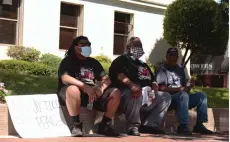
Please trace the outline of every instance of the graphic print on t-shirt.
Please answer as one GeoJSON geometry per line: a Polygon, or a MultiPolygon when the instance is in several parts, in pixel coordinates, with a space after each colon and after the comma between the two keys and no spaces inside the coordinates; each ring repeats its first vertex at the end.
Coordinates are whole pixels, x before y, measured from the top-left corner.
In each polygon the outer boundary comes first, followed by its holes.
{"type": "Polygon", "coordinates": [[[174,88],[181,87],[180,78],[181,77],[177,75],[173,72],[169,73],[171,75],[167,76],[169,77],[168,80],[169,82],[167,83],[171,84],[168,86],[174,88]]]}
{"type": "Polygon", "coordinates": [[[141,66],[139,66],[138,69],[138,76],[139,80],[151,80],[151,76],[149,71],[148,68],[145,68],[141,66]]]}
{"type": "Polygon", "coordinates": [[[85,83],[94,85],[92,84],[94,84],[94,80],[95,76],[94,75],[93,68],[87,68],[81,67],[80,70],[80,75],[79,76],[80,80],[84,82],[85,83]]]}

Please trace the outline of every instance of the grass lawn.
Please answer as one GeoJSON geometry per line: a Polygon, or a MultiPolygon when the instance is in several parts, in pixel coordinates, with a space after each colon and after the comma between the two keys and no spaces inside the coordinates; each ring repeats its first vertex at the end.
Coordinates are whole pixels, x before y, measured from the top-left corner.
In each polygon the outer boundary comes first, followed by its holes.
{"type": "Polygon", "coordinates": [[[196,87],[191,91],[194,92],[202,91],[206,93],[208,100],[208,107],[217,108],[229,108],[229,89],[227,88],[208,88],[196,87]]]}
{"type": "Polygon", "coordinates": [[[37,94],[44,93],[42,94],[54,93],[56,92],[57,84],[57,78],[55,77],[39,76],[23,75],[15,73],[11,73],[0,71],[0,82],[4,82],[6,87],[10,92],[11,95],[22,95],[37,94]]]}
{"type": "MultiPolygon", "coordinates": [[[[57,78],[55,77],[37,76],[21,75],[16,73],[12,73],[1,71],[0,72],[0,81],[4,82],[7,89],[10,90],[10,95],[19,95],[40,94],[45,94],[56,93],[57,87],[57,78]]],[[[202,91],[206,93],[208,98],[208,106],[214,108],[228,108],[229,106],[229,93],[227,88],[206,88],[196,87],[191,91],[193,92],[202,91]]]]}

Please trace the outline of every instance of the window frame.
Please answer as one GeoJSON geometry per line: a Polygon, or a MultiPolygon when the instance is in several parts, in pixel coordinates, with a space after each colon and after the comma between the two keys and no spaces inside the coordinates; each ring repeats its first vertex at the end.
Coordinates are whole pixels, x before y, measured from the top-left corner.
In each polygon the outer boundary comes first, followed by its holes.
{"type": "Polygon", "coordinates": [[[67,49],[60,48],[60,39],[61,29],[73,30],[77,30],[75,34],[76,37],[82,35],[83,35],[83,25],[84,9],[84,5],[73,3],[65,2],[61,1],[60,4],[60,15],[59,30],[59,38],[58,49],[62,51],[62,50],[66,51],[67,49]],[[62,4],[73,5],[71,6],[75,6],[79,7],[77,9],[77,27],[69,26],[67,26],[61,25],[61,6],[62,4]]]}
{"type": "MultiPolygon", "coordinates": [[[[115,48],[114,46],[115,42],[115,40],[114,36],[120,36],[124,38],[125,36],[127,39],[126,43],[134,34],[134,13],[130,13],[119,11],[114,11],[114,23],[113,21],[114,25],[113,38],[113,55],[118,56],[124,53],[116,53],[114,52],[115,48]],[[128,28],[128,34],[116,33],[115,30],[115,23],[125,24],[129,26],[131,28],[128,28]],[[115,21],[115,15],[116,13],[125,14],[129,15],[130,17],[129,23],[122,22],[118,21],[115,21]]],[[[124,44],[123,50],[125,50],[125,46],[124,44]]]]}
{"type": "Polygon", "coordinates": [[[16,30],[15,37],[14,41],[15,39],[15,44],[11,44],[1,43],[0,41],[0,46],[6,46],[21,45],[23,44],[23,27],[24,11],[24,0],[18,0],[17,15],[17,19],[7,18],[0,17],[0,21],[5,21],[16,22],[16,30]]]}

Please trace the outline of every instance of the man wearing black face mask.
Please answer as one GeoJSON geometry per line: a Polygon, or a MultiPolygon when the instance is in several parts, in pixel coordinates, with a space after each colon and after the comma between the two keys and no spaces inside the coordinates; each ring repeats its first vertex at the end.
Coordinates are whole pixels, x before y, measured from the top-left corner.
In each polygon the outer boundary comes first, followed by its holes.
{"type": "Polygon", "coordinates": [[[87,107],[85,106],[89,105],[98,110],[105,112],[102,122],[99,126],[98,133],[109,136],[118,136],[111,124],[111,121],[115,114],[120,102],[120,91],[115,88],[108,88],[111,82],[109,78],[106,74],[102,66],[98,61],[94,59],[89,57],[91,50],[90,43],[87,37],[80,36],[73,40],[71,47],[66,51],[66,57],[62,61],[59,68],[58,72],[58,76],[59,80],[57,93],[61,104],[66,105],[70,116],[71,116],[73,123],[71,130],[72,136],[82,136],[82,124],[79,119],[80,110],[80,106],[87,107]],[[97,82],[98,80],[99,84],[97,82]]]}
{"type": "Polygon", "coordinates": [[[169,106],[171,101],[171,97],[169,93],[163,92],[158,92],[158,85],[154,81],[154,76],[150,69],[148,65],[140,60],[139,59],[144,53],[140,39],[137,37],[132,37],[128,42],[126,48],[126,53],[120,56],[114,60],[109,70],[109,75],[112,81],[112,85],[120,89],[121,91],[121,100],[119,110],[125,113],[127,122],[128,134],[131,135],[140,135],[139,132],[143,133],[160,134],[164,134],[165,132],[159,128],[161,121],[169,106]],[[144,93],[147,88],[151,91],[154,91],[155,97],[153,96],[149,102],[145,102],[146,95],[151,94],[149,93],[142,94],[144,93]],[[142,95],[144,96],[142,101],[142,95]]]}

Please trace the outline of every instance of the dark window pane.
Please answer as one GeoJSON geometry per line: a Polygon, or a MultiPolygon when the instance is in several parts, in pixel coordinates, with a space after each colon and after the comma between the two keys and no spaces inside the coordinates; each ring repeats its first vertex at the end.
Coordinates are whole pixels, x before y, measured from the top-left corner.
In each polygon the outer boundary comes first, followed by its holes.
{"type": "Polygon", "coordinates": [[[60,37],[59,48],[62,49],[68,49],[72,42],[72,41],[76,36],[77,30],[70,29],[60,28],[60,35],[59,39],[60,37]]]}
{"type": "Polygon", "coordinates": [[[127,36],[124,36],[114,35],[114,47],[113,51],[114,55],[120,55],[124,53],[126,44],[127,42],[127,36]]]}
{"type": "Polygon", "coordinates": [[[62,26],[77,27],[78,18],[80,9],[80,6],[65,4],[66,3],[62,3],[61,6],[61,10],[60,25],[62,26]]]}
{"type": "Polygon", "coordinates": [[[15,44],[16,42],[16,22],[10,21],[6,21],[0,20],[0,43],[7,44],[15,44]]]}
{"type": "Polygon", "coordinates": [[[130,14],[121,13],[117,12],[115,12],[115,17],[114,21],[122,22],[125,23],[130,24],[130,14]]]}
{"type": "Polygon", "coordinates": [[[8,0],[6,4],[6,2],[7,1],[3,0],[1,4],[1,0],[0,1],[0,17],[4,18],[17,19],[17,13],[18,9],[17,11],[19,5],[19,1],[18,3],[19,0],[8,0]]]}
{"type": "Polygon", "coordinates": [[[128,35],[132,28],[132,25],[124,23],[116,22],[115,20],[114,25],[114,33],[116,33],[128,35]]]}

